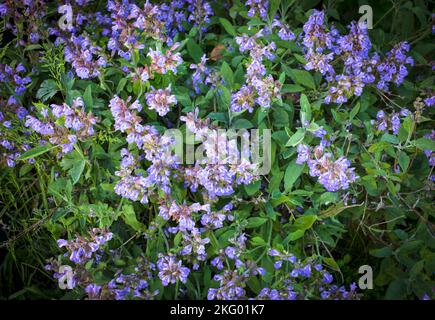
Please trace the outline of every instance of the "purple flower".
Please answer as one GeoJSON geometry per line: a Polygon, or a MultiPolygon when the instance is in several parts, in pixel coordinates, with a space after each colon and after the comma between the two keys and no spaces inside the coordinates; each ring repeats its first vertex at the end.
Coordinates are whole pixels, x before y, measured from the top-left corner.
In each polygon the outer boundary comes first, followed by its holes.
{"type": "Polygon", "coordinates": [[[89,236],[90,237],[86,238],[79,236],[76,239],[69,241],[62,239],[58,239],[57,243],[60,248],[66,247],[70,254],[70,260],[75,263],[83,265],[92,258],[93,254],[99,250],[101,246],[112,239],[113,235],[112,233],[105,229],[93,228],[90,232],[89,236]]]}
{"type": "Polygon", "coordinates": [[[230,107],[232,112],[239,112],[243,110],[247,110],[250,112],[254,111],[253,110],[254,102],[254,94],[253,87],[245,85],[241,87],[239,91],[232,95],[231,100],[231,105],[230,107]]]}
{"type": "Polygon", "coordinates": [[[435,96],[431,96],[433,97],[426,98],[424,101],[424,103],[427,105],[425,106],[431,107],[435,105],[435,96]]]}
{"type": "Polygon", "coordinates": [[[100,68],[106,66],[106,60],[102,54],[102,48],[92,45],[90,39],[86,37],[77,37],[73,35],[68,41],[65,47],[65,60],[71,63],[78,77],[82,79],[94,78],[100,75],[100,68]]]}
{"type": "Polygon", "coordinates": [[[308,164],[310,171],[310,175],[314,177],[319,177],[319,181],[327,190],[332,192],[337,191],[340,189],[346,190],[349,186],[353,182],[359,177],[354,173],[354,168],[350,168],[350,161],[342,157],[341,157],[335,161],[332,160],[332,153],[326,153],[318,158],[310,159],[308,160],[308,164]]]}
{"type": "Polygon", "coordinates": [[[253,16],[258,15],[264,20],[268,19],[267,18],[268,9],[269,1],[267,0],[247,0],[245,5],[250,7],[249,8],[248,15],[250,17],[255,17],[253,16]]]}
{"type": "Polygon", "coordinates": [[[287,25],[276,19],[274,19],[272,23],[272,28],[274,28],[276,27],[280,29],[278,32],[278,36],[279,36],[281,40],[287,41],[289,40],[293,40],[296,38],[294,34],[287,25]]]}
{"type": "Polygon", "coordinates": [[[101,291],[102,287],[95,284],[89,284],[85,289],[85,290],[88,295],[88,299],[94,300],[92,299],[98,299],[101,291]]]}
{"type": "Polygon", "coordinates": [[[192,64],[190,65],[190,69],[196,70],[195,71],[192,75],[192,80],[195,91],[199,95],[200,91],[199,85],[203,84],[204,82],[203,78],[209,74],[209,71],[205,65],[207,60],[205,53],[201,58],[201,59],[200,63],[196,64],[192,64]]]}
{"type": "Polygon", "coordinates": [[[157,264],[159,271],[158,275],[162,282],[163,286],[169,285],[169,283],[174,284],[179,279],[182,283],[186,283],[188,275],[189,275],[190,271],[188,268],[183,266],[181,260],[176,261],[175,257],[170,255],[166,256],[160,255],[157,264]]]}
{"type": "Polygon", "coordinates": [[[326,272],[323,275],[323,283],[328,284],[329,284],[333,281],[333,277],[330,273],[326,272]]]}
{"type": "Polygon", "coordinates": [[[171,88],[169,85],[166,89],[162,89],[154,90],[146,94],[146,100],[150,110],[156,110],[159,115],[162,116],[166,115],[169,111],[171,106],[177,103],[175,95],[171,95],[171,88]]]}
{"type": "Polygon", "coordinates": [[[210,22],[210,18],[213,14],[213,11],[210,5],[207,1],[199,0],[185,0],[188,5],[187,10],[190,14],[188,18],[188,21],[193,23],[195,27],[196,26],[200,26],[202,31],[206,30],[204,24],[208,24],[210,22]]]}
{"type": "Polygon", "coordinates": [[[298,144],[297,149],[298,154],[297,157],[296,163],[300,165],[305,163],[309,160],[310,156],[310,147],[304,144],[298,144]]]}
{"type": "Polygon", "coordinates": [[[159,50],[153,50],[150,48],[147,56],[149,56],[151,60],[150,69],[151,72],[155,72],[161,74],[165,74],[171,71],[175,74],[177,74],[177,68],[183,61],[180,53],[172,53],[179,47],[179,43],[175,43],[170,49],[163,53],[159,50]]]}

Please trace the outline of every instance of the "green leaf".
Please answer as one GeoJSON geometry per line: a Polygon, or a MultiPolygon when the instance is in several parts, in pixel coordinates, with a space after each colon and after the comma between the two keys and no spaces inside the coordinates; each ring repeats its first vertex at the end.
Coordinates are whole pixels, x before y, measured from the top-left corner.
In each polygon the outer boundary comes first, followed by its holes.
{"type": "Polygon", "coordinates": [[[219,96],[218,102],[221,108],[221,110],[225,110],[225,111],[229,109],[231,101],[231,92],[224,86],[220,86],[220,90],[218,92],[218,98],[219,96]]]}
{"type": "Polygon", "coordinates": [[[174,246],[177,247],[178,247],[178,246],[180,243],[182,239],[182,233],[180,232],[178,232],[174,238],[174,246]]]}
{"type": "Polygon", "coordinates": [[[119,82],[117,86],[116,93],[119,94],[124,88],[127,82],[127,78],[122,78],[119,82]]]}
{"type": "Polygon", "coordinates": [[[422,150],[429,150],[434,151],[435,149],[435,141],[431,139],[423,138],[421,138],[414,141],[413,142],[414,145],[418,148],[422,150]]]}
{"type": "Polygon", "coordinates": [[[251,239],[251,243],[256,247],[265,245],[266,243],[266,242],[262,237],[256,236],[251,239]]]}
{"type": "Polygon", "coordinates": [[[235,121],[232,127],[235,129],[249,129],[254,127],[254,125],[249,120],[245,119],[239,119],[235,121]]]}
{"type": "Polygon", "coordinates": [[[232,70],[230,66],[224,61],[222,64],[221,69],[222,70],[220,70],[223,77],[226,85],[230,88],[232,87],[234,80],[234,75],[232,70]]]}
{"type": "Polygon", "coordinates": [[[274,126],[278,127],[281,126],[288,126],[289,124],[289,116],[287,112],[282,108],[278,108],[273,111],[273,122],[274,126]]]}
{"type": "Polygon", "coordinates": [[[295,231],[288,234],[286,238],[284,239],[283,243],[285,246],[288,242],[297,240],[302,237],[304,236],[305,232],[306,231],[302,230],[299,229],[295,231]]]}
{"type": "Polygon", "coordinates": [[[83,159],[74,164],[74,165],[69,172],[72,179],[73,185],[77,183],[79,180],[82,174],[85,167],[86,161],[83,159]]]}
{"type": "Polygon", "coordinates": [[[323,260],[325,263],[333,269],[337,271],[341,270],[340,269],[336,261],[332,258],[328,257],[324,257],[323,260]]]}
{"type": "Polygon", "coordinates": [[[285,72],[282,72],[279,77],[278,81],[282,84],[284,84],[285,80],[286,77],[285,72]]]}
{"type": "Polygon", "coordinates": [[[394,135],[389,134],[385,134],[381,137],[380,141],[383,142],[387,142],[393,144],[399,144],[400,142],[399,138],[394,135]]]}
{"type": "Polygon", "coordinates": [[[92,88],[91,85],[88,85],[84,93],[83,98],[84,103],[87,110],[92,110],[93,104],[92,92],[92,88]]]}
{"type": "Polygon", "coordinates": [[[192,102],[189,95],[189,91],[184,87],[176,86],[174,89],[174,95],[176,96],[177,102],[181,104],[184,107],[190,107],[192,104],[192,102]]]}
{"type": "Polygon", "coordinates": [[[41,100],[45,102],[46,101],[54,96],[59,90],[57,85],[55,81],[51,79],[47,79],[42,82],[41,86],[38,90],[36,94],[36,98],[41,100]]]}
{"type": "Polygon", "coordinates": [[[58,179],[52,182],[48,185],[48,190],[49,194],[53,195],[61,200],[66,201],[64,202],[70,203],[72,198],[72,184],[70,179],[64,178],[58,178],[58,179]]]}
{"type": "Polygon", "coordinates": [[[51,220],[52,222],[56,222],[57,221],[62,217],[66,215],[72,211],[68,208],[65,208],[63,207],[61,208],[56,209],[55,213],[52,215],[51,220]]]}
{"type": "Polygon", "coordinates": [[[393,251],[392,250],[390,247],[382,247],[384,248],[374,249],[370,250],[369,253],[371,255],[378,258],[383,258],[391,255],[393,251]]]}
{"type": "Polygon", "coordinates": [[[297,84],[285,84],[282,86],[281,93],[291,93],[300,92],[304,90],[304,87],[301,86],[297,84]]]}
{"type": "Polygon", "coordinates": [[[303,129],[299,129],[294,133],[296,134],[292,135],[286,144],[286,146],[294,147],[295,146],[302,142],[305,136],[305,130],[303,129]]]}
{"type": "Polygon", "coordinates": [[[402,170],[403,171],[405,172],[408,168],[410,161],[410,157],[403,151],[399,153],[399,159],[398,157],[399,164],[402,170]]]}
{"type": "Polygon", "coordinates": [[[314,80],[312,76],[308,71],[295,69],[289,69],[290,72],[288,74],[293,80],[295,83],[300,84],[311,89],[315,89],[315,84],[314,80]]]}
{"type": "Polygon", "coordinates": [[[261,185],[261,181],[259,180],[256,181],[244,186],[246,193],[250,196],[254,195],[259,190],[261,185]]]}
{"type": "Polygon", "coordinates": [[[227,32],[229,34],[232,36],[236,36],[236,32],[235,29],[231,23],[231,22],[224,18],[219,18],[219,20],[221,24],[227,32]]]}
{"type": "Polygon", "coordinates": [[[301,122],[303,125],[307,122],[309,123],[311,120],[311,106],[305,94],[301,94],[300,101],[301,110],[300,113],[300,118],[301,122]]]}
{"type": "Polygon", "coordinates": [[[85,167],[86,161],[82,154],[81,154],[75,150],[75,151],[66,155],[62,160],[61,165],[64,170],[68,170],[70,176],[74,185],[78,182],[82,174],[85,167]]]}
{"type": "Polygon", "coordinates": [[[296,164],[296,160],[293,160],[287,167],[285,172],[284,179],[284,186],[286,191],[290,191],[296,181],[303,171],[304,165],[300,165],[296,164]]]}
{"type": "Polygon", "coordinates": [[[396,300],[403,299],[406,297],[407,289],[407,285],[405,279],[396,279],[392,281],[387,289],[385,296],[385,299],[392,300],[396,300]]]}
{"type": "Polygon", "coordinates": [[[351,121],[358,113],[360,109],[360,104],[359,101],[351,111],[349,117],[351,121]]]}
{"type": "Polygon", "coordinates": [[[124,205],[122,208],[122,217],[126,224],[127,224],[132,227],[135,231],[144,231],[145,227],[143,224],[138,221],[133,207],[132,205],[124,205]]]}
{"type": "Polygon", "coordinates": [[[368,150],[371,153],[375,153],[383,150],[389,146],[390,144],[386,142],[382,141],[383,142],[378,142],[370,146],[368,150]]]}
{"type": "Polygon", "coordinates": [[[255,228],[260,226],[264,224],[268,220],[267,218],[259,217],[252,217],[247,219],[248,224],[247,224],[246,228],[255,228]]]}
{"type": "Polygon", "coordinates": [[[279,7],[281,0],[271,0],[269,3],[269,16],[272,21],[274,19],[279,7]]]}
{"type": "Polygon", "coordinates": [[[203,51],[201,47],[194,41],[192,39],[189,39],[188,43],[187,41],[187,50],[190,56],[191,56],[195,63],[199,63],[203,55],[203,51]]]}
{"type": "Polygon", "coordinates": [[[17,160],[25,160],[33,158],[35,158],[38,156],[43,154],[56,147],[57,146],[48,145],[44,145],[46,146],[39,146],[34,148],[27,151],[17,158],[17,160]]]}
{"type": "Polygon", "coordinates": [[[293,224],[293,228],[294,227],[298,230],[302,230],[304,231],[310,229],[314,223],[314,222],[318,220],[318,217],[315,215],[304,215],[298,218],[297,218],[293,224]]]}
{"type": "Polygon", "coordinates": [[[217,120],[221,122],[226,123],[228,122],[227,115],[226,113],[218,112],[212,112],[208,114],[207,117],[208,118],[212,120],[217,120]]]}
{"type": "Polygon", "coordinates": [[[349,208],[360,206],[361,205],[356,204],[356,205],[345,206],[343,203],[339,203],[337,204],[326,209],[327,210],[322,210],[319,216],[320,216],[321,219],[325,219],[333,217],[337,215],[343,211],[349,208]]]}

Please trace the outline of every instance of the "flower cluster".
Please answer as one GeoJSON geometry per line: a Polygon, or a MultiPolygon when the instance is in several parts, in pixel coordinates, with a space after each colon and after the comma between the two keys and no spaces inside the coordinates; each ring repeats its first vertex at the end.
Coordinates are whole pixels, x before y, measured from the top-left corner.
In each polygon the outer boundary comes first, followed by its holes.
{"type": "Polygon", "coordinates": [[[424,103],[427,105],[425,106],[431,107],[435,105],[435,96],[431,96],[433,97],[426,98],[424,101],[424,103]]]}
{"type": "Polygon", "coordinates": [[[201,91],[199,86],[204,83],[204,77],[206,77],[206,83],[208,79],[207,79],[210,72],[208,68],[206,66],[206,61],[208,60],[204,54],[201,58],[201,59],[200,63],[196,64],[191,64],[189,68],[196,71],[192,74],[192,82],[196,94],[199,94],[201,91]]]}
{"type": "Polygon", "coordinates": [[[44,136],[51,144],[60,146],[62,150],[58,154],[58,158],[72,151],[75,143],[79,140],[83,141],[94,134],[94,130],[93,125],[96,124],[97,120],[92,113],[86,114],[83,99],[79,97],[74,99],[72,105],[70,106],[65,103],[61,105],[52,104],[50,111],[46,108],[42,108],[40,112],[42,120],[30,115],[27,116],[25,126],[30,128],[34,131],[44,136]],[[54,120],[62,120],[60,122],[54,120]]]}
{"type": "Polygon", "coordinates": [[[159,271],[158,275],[162,282],[163,286],[167,286],[167,285],[176,283],[179,279],[182,283],[186,283],[190,272],[189,268],[183,266],[182,261],[177,259],[175,256],[171,255],[166,256],[160,255],[157,262],[157,266],[159,271]]]}
{"type": "Polygon", "coordinates": [[[310,147],[304,144],[299,144],[297,149],[298,155],[296,162],[298,164],[308,163],[309,169],[309,174],[313,177],[318,177],[318,181],[329,191],[334,192],[342,189],[344,190],[348,188],[350,184],[354,182],[358,177],[354,171],[355,169],[350,167],[350,161],[342,156],[334,161],[332,153],[324,152],[324,147],[320,146],[315,147],[312,152],[310,147]]]}
{"type": "Polygon", "coordinates": [[[270,108],[273,99],[281,99],[280,90],[282,85],[280,82],[273,79],[272,75],[266,75],[266,68],[263,63],[263,59],[266,58],[270,60],[274,59],[273,51],[277,48],[274,42],[264,45],[256,39],[263,37],[263,31],[261,30],[252,37],[245,34],[236,38],[236,42],[239,46],[240,53],[249,52],[251,60],[246,66],[247,70],[246,77],[246,85],[241,86],[240,90],[232,94],[231,101],[231,111],[238,112],[245,110],[252,112],[255,104],[265,108],[270,108]]]}
{"type": "Polygon", "coordinates": [[[159,16],[161,20],[165,22],[166,32],[169,38],[167,42],[170,44],[172,43],[172,40],[179,32],[184,31],[183,23],[187,21],[186,15],[183,11],[185,3],[185,0],[174,0],[169,3],[162,3],[160,6],[160,12],[159,16]]]}
{"type": "Polygon", "coordinates": [[[245,5],[250,7],[249,8],[248,15],[249,17],[253,17],[258,14],[263,20],[267,19],[269,1],[267,0],[247,0],[245,5]]]}
{"type": "Polygon", "coordinates": [[[184,181],[185,186],[190,188],[192,192],[196,192],[200,185],[205,189],[207,196],[211,199],[221,196],[226,196],[234,193],[234,185],[245,184],[249,184],[258,178],[255,174],[256,165],[248,160],[250,155],[243,151],[239,152],[236,139],[228,139],[226,133],[217,129],[206,127],[208,122],[197,122],[197,113],[189,112],[186,117],[181,117],[180,120],[185,121],[188,128],[203,142],[202,146],[205,152],[204,158],[199,157],[193,167],[188,167],[184,169],[184,181]]]}
{"type": "Polygon", "coordinates": [[[145,159],[151,163],[146,172],[148,176],[144,177],[141,171],[138,175],[133,174],[137,166],[137,161],[126,148],[121,151],[121,155],[123,159],[121,163],[121,170],[115,173],[121,178],[115,188],[115,192],[120,195],[134,201],[140,200],[143,204],[148,202],[148,193],[157,187],[164,191],[166,194],[170,194],[170,183],[171,170],[178,168],[178,161],[175,155],[171,155],[171,146],[175,141],[167,136],[161,136],[154,127],[141,124],[142,119],[137,115],[135,111],[140,111],[142,107],[137,100],[129,106],[130,97],[126,102],[116,96],[110,101],[110,108],[115,121],[115,129],[128,134],[126,139],[129,144],[134,144],[146,153],[137,160],[145,159]]]}
{"type": "Polygon", "coordinates": [[[116,130],[127,133],[127,137],[126,139],[129,144],[135,144],[137,147],[145,152],[145,158],[149,161],[156,161],[161,160],[166,163],[173,162],[174,159],[166,157],[170,146],[174,143],[171,138],[167,136],[160,136],[157,131],[153,126],[145,125],[141,125],[142,119],[136,114],[142,110],[142,107],[138,100],[137,100],[130,104],[131,96],[125,101],[115,95],[110,101],[109,106],[115,121],[114,126],[116,130]]]}
{"type": "Polygon", "coordinates": [[[351,96],[360,96],[365,86],[376,81],[378,89],[388,91],[390,82],[400,86],[407,74],[406,65],[413,65],[412,58],[406,56],[410,46],[405,42],[399,43],[388,53],[383,61],[377,53],[370,55],[372,45],[367,33],[367,29],[353,21],[348,27],[349,31],[347,35],[341,36],[332,24],[328,30],[323,11],[314,10],[303,28],[301,44],[305,53],[304,57],[307,62],[304,69],[318,71],[324,76],[328,83],[329,93],[325,98],[325,103],[346,103],[351,96]]]}
{"type": "Polygon", "coordinates": [[[140,174],[133,174],[136,167],[136,160],[133,155],[129,153],[127,149],[122,149],[121,152],[122,159],[121,164],[121,169],[115,172],[116,176],[121,177],[114,189],[115,193],[125,198],[126,198],[136,202],[139,198],[141,203],[147,203],[149,191],[148,190],[151,186],[149,180],[144,177],[140,174]]]}
{"type": "Polygon", "coordinates": [[[142,257],[141,256],[134,269],[134,272],[128,274],[124,274],[119,271],[115,274],[114,278],[102,287],[94,284],[89,284],[86,289],[89,299],[113,299],[117,300],[136,299],[152,300],[159,292],[158,290],[150,291],[149,286],[149,282],[152,278],[156,268],[155,264],[142,257]]]}
{"type": "MultiPolygon", "coordinates": [[[[126,275],[120,274],[116,275],[114,279],[113,279],[108,283],[107,288],[108,294],[111,294],[115,300],[140,299],[151,300],[159,293],[158,290],[150,291],[148,281],[143,279],[142,274],[134,273],[126,275]]],[[[86,287],[86,291],[88,295],[89,299],[98,299],[102,291],[102,287],[92,284],[91,284],[86,287]]],[[[111,299],[111,296],[107,297],[111,299]]]]}
{"type": "Polygon", "coordinates": [[[29,76],[24,76],[21,74],[26,72],[25,67],[20,63],[14,67],[8,66],[10,65],[0,64],[0,82],[7,87],[11,87],[16,95],[22,95],[26,90],[26,85],[32,82],[29,76]]]}
{"type": "Polygon", "coordinates": [[[113,54],[117,53],[126,60],[130,60],[134,49],[144,49],[145,47],[142,42],[142,35],[155,39],[165,41],[164,30],[164,22],[160,20],[160,11],[158,5],[151,4],[147,1],[144,5],[143,10],[136,5],[127,1],[116,1],[108,1],[107,8],[110,13],[110,17],[112,21],[112,25],[110,37],[107,47],[113,54]]]}
{"type": "MultiPolygon", "coordinates": [[[[16,164],[16,159],[21,155],[22,151],[26,151],[30,149],[30,146],[26,143],[19,143],[14,133],[14,123],[17,118],[20,123],[25,118],[28,112],[12,94],[6,101],[0,98],[0,163],[4,163],[9,167],[14,167],[16,164]],[[2,149],[4,149],[4,153],[2,149]]],[[[28,163],[34,163],[34,159],[28,159],[28,163]]]]}
{"type": "Polygon", "coordinates": [[[210,301],[214,299],[221,300],[231,300],[246,299],[246,283],[249,278],[265,274],[265,270],[262,268],[257,266],[255,262],[250,260],[245,260],[243,257],[246,247],[245,243],[247,239],[245,234],[242,234],[229,240],[235,245],[233,246],[228,246],[215,258],[211,262],[211,264],[221,271],[224,267],[224,261],[234,261],[234,270],[228,266],[228,269],[224,270],[222,274],[216,274],[213,279],[219,282],[219,288],[209,288],[207,297],[210,301]]]}
{"type": "Polygon", "coordinates": [[[192,23],[195,26],[201,27],[201,30],[204,31],[206,30],[205,24],[208,24],[210,21],[210,17],[214,14],[209,2],[202,0],[185,0],[187,4],[187,11],[189,12],[188,21],[192,23]]]}
{"type": "Polygon", "coordinates": [[[321,264],[316,264],[310,260],[303,262],[290,253],[282,253],[275,249],[272,249],[267,253],[276,260],[274,264],[276,270],[281,270],[282,276],[276,288],[263,288],[256,299],[279,300],[301,300],[312,297],[334,300],[350,300],[359,299],[359,295],[355,292],[357,287],[355,283],[350,284],[350,290],[346,290],[345,286],[338,287],[337,285],[331,284],[334,280],[333,276],[328,272],[324,268],[321,264]],[[309,292],[303,284],[308,281],[310,281],[309,292]],[[282,267],[287,264],[288,269],[282,267]]]}
{"type": "Polygon", "coordinates": [[[65,60],[71,64],[75,71],[78,77],[82,79],[87,79],[97,77],[100,75],[100,69],[106,65],[106,60],[101,53],[102,49],[97,46],[93,46],[89,38],[82,36],[72,36],[65,46],[65,60]]]}
{"type": "Polygon", "coordinates": [[[179,47],[179,43],[174,43],[170,49],[166,50],[163,54],[160,49],[154,50],[150,48],[147,56],[150,57],[151,62],[150,67],[150,73],[155,72],[159,74],[166,74],[170,71],[177,75],[177,68],[183,61],[179,52],[175,53],[175,50],[179,47]]]}
{"type": "Polygon", "coordinates": [[[223,227],[223,224],[226,219],[230,221],[233,220],[233,216],[231,215],[231,211],[233,207],[232,203],[227,203],[221,210],[215,211],[210,211],[201,215],[201,223],[205,228],[210,229],[217,229],[223,227]]]}
{"type": "Polygon", "coordinates": [[[5,18],[5,27],[10,30],[11,30],[14,35],[20,35],[18,45],[23,46],[27,43],[38,43],[42,35],[43,25],[42,19],[45,17],[47,8],[44,0],[35,0],[31,1],[27,0],[5,0],[0,3],[0,18],[5,18]],[[23,39],[27,38],[27,42],[23,39]]]}
{"type": "Polygon", "coordinates": [[[205,245],[209,243],[210,239],[207,237],[201,237],[201,232],[198,228],[194,228],[189,232],[183,232],[182,235],[183,238],[182,243],[183,248],[179,253],[185,257],[190,257],[191,262],[193,266],[192,267],[193,270],[198,270],[199,266],[199,262],[206,260],[207,256],[205,248],[205,245]]]}
{"type": "Polygon", "coordinates": [[[391,130],[394,135],[397,135],[401,124],[400,117],[406,117],[410,115],[410,111],[406,109],[402,109],[399,113],[393,113],[389,115],[388,115],[382,110],[378,111],[376,118],[376,121],[372,119],[372,125],[374,125],[375,126],[377,130],[388,133],[391,130]]]}
{"type": "Polygon", "coordinates": [[[377,84],[377,87],[382,90],[388,90],[389,86],[389,83],[393,83],[398,86],[403,82],[408,73],[406,65],[413,65],[413,59],[406,56],[410,48],[409,43],[403,42],[394,46],[394,47],[387,55],[386,59],[376,66],[376,69],[379,75],[379,80],[377,84]]]}
{"type": "Polygon", "coordinates": [[[193,230],[195,226],[195,223],[192,217],[192,214],[202,211],[209,211],[210,209],[209,205],[202,205],[198,203],[194,203],[191,205],[187,205],[185,204],[179,205],[174,201],[167,205],[161,205],[159,209],[159,214],[163,219],[168,220],[170,219],[176,221],[178,224],[178,229],[182,231],[193,230]]]}
{"type": "Polygon", "coordinates": [[[112,239],[113,235],[112,233],[105,229],[93,228],[90,233],[89,237],[85,237],[79,236],[73,240],[68,241],[63,239],[58,239],[57,243],[60,248],[64,247],[70,252],[65,254],[66,257],[69,253],[69,259],[74,263],[83,265],[84,264],[93,258],[93,256],[97,253],[101,246],[112,239]]]}
{"type": "MultiPolygon", "coordinates": [[[[6,152],[0,154],[0,161],[1,165],[4,161],[8,167],[15,167],[17,158],[25,151],[29,150],[30,146],[28,144],[24,144],[20,145],[6,136],[5,132],[0,130],[0,147],[4,148],[6,152]]],[[[35,161],[32,157],[26,161],[31,164],[35,162],[35,161]]],[[[2,129],[2,124],[0,124],[0,129],[2,129]]],[[[0,116],[1,119],[1,113],[0,116]]]]}
{"type": "MultiPolygon", "coordinates": [[[[116,271],[111,280],[105,283],[101,283],[101,279],[96,283],[92,282],[92,278],[91,274],[84,263],[80,259],[78,262],[74,260],[76,264],[73,268],[67,265],[60,265],[60,261],[52,260],[46,265],[45,270],[54,271],[53,277],[61,283],[65,283],[64,289],[73,289],[78,285],[83,286],[89,300],[112,300],[141,299],[150,300],[159,294],[159,290],[150,290],[149,281],[153,279],[156,268],[155,264],[142,256],[138,258],[134,260],[135,264],[133,271],[125,274],[120,270],[116,271]]],[[[106,232],[104,236],[98,235],[100,239],[92,240],[95,242],[104,242],[103,236],[108,241],[111,234],[106,232]]],[[[115,259],[119,253],[115,250],[109,250],[110,256],[115,259]]],[[[82,246],[86,248],[90,245],[83,241],[82,246]]],[[[75,247],[78,244],[74,242],[71,246],[75,247]]],[[[61,244],[66,241],[60,239],[61,244]]],[[[105,253],[100,248],[101,254],[105,253]]],[[[91,245],[96,246],[93,242],[91,245]]]]}
{"type": "MultiPolygon", "coordinates": [[[[428,150],[424,150],[424,152],[428,159],[429,163],[430,166],[433,167],[435,166],[435,154],[434,150],[432,150],[426,149],[428,150]]],[[[433,140],[435,140],[435,130],[432,130],[431,133],[425,134],[424,137],[425,138],[433,140]]]]}
{"type": "Polygon", "coordinates": [[[169,85],[167,88],[163,89],[152,90],[152,91],[146,94],[146,100],[150,110],[154,110],[161,116],[166,115],[170,110],[171,106],[177,103],[177,101],[174,95],[171,95],[171,88],[169,85]]]}
{"type": "Polygon", "coordinates": [[[297,38],[296,37],[292,31],[290,30],[289,26],[282,22],[276,19],[274,19],[271,25],[273,31],[274,28],[278,28],[278,35],[281,40],[288,41],[294,40],[297,38]]]}

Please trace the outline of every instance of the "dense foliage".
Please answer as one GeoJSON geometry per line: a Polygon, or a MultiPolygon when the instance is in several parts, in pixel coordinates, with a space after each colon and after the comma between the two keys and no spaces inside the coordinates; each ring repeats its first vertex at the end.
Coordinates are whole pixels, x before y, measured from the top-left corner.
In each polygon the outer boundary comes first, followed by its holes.
{"type": "Polygon", "coordinates": [[[2,0],[0,4],[1,32],[0,71],[0,297],[10,299],[36,298],[105,299],[424,299],[434,298],[435,242],[433,194],[435,175],[434,91],[433,86],[434,24],[428,1],[369,1],[373,11],[373,29],[359,23],[359,1],[240,0],[232,1],[176,0],[166,2],[122,0],[64,0],[60,3],[42,0],[2,0]],[[259,133],[257,144],[271,149],[268,164],[266,148],[260,154],[266,171],[262,172],[252,149],[245,150],[238,139],[227,142],[223,129],[241,132],[241,136],[259,133]],[[374,273],[373,290],[358,288],[359,267],[368,264],[374,273]],[[205,155],[193,160],[181,159],[175,149],[179,147],[205,155]],[[170,130],[182,133],[183,141],[167,134],[170,130]]]}

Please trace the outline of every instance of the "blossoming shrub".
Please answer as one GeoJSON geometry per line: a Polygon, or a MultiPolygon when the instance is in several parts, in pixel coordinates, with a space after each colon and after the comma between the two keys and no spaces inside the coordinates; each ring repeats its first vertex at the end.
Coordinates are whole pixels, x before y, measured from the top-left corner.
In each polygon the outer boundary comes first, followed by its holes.
{"type": "Polygon", "coordinates": [[[433,276],[435,257],[433,192],[435,157],[435,132],[433,128],[433,28],[430,11],[419,2],[391,10],[374,3],[375,27],[371,31],[358,22],[358,4],[349,1],[334,8],[327,1],[314,7],[308,2],[280,1],[225,1],[179,0],[164,2],[120,0],[101,1],[77,0],[59,3],[40,0],[26,1],[5,1],[0,4],[3,31],[0,59],[0,215],[1,297],[13,298],[136,299],[318,299],[427,298],[434,297],[433,276]],[[227,141],[224,130],[240,130],[242,139],[257,129],[259,144],[269,148],[262,151],[264,171],[253,157],[254,151],[235,140],[227,141]],[[368,264],[374,272],[373,290],[358,289],[359,267],[368,264]],[[179,148],[203,155],[187,161],[173,150],[179,148]],[[166,132],[176,129],[182,133],[183,141],[166,132]]]}

